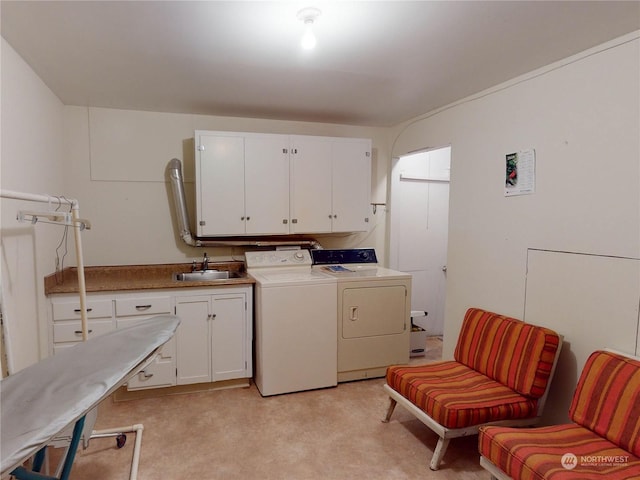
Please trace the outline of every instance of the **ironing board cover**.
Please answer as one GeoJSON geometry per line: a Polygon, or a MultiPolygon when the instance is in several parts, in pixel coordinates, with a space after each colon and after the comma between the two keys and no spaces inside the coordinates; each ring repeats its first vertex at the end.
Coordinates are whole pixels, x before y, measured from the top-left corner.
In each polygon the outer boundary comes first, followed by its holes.
{"type": "Polygon", "coordinates": [[[137,322],[131,326],[113,331],[77,344],[1,380],[0,385],[0,448],[1,472],[3,476],[34,454],[67,426],[74,423],[120,386],[135,372],[137,367],[173,336],[180,322],[176,316],[164,315],[137,322]]]}

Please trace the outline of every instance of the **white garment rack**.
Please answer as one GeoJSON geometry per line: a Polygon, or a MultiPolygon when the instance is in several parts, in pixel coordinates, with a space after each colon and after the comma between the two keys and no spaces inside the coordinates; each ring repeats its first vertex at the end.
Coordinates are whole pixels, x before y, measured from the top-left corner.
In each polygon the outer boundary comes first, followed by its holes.
{"type": "MultiPolygon", "coordinates": [[[[33,202],[46,203],[51,206],[56,205],[69,205],[71,208],[71,216],[68,220],[68,224],[73,227],[74,235],[78,282],[78,286],[80,301],[81,327],[83,341],[87,339],[88,333],[86,303],[86,291],[81,237],[80,232],[91,223],[86,220],[79,219],[79,202],[75,199],[71,199],[61,196],[55,196],[44,194],[35,194],[5,190],[0,190],[0,197],[4,198],[28,201],[33,202]]],[[[33,212],[28,215],[37,220],[38,216],[45,216],[50,217],[55,215],[51,212],[46,212],[38,214],[33,212]]],[[[59,223],[65,225],[67,220],[64,222],[49,219],[51,223],[59,223]]],[[[59,216],[63,216],[64,212],[55,212],[59,216]]]]}

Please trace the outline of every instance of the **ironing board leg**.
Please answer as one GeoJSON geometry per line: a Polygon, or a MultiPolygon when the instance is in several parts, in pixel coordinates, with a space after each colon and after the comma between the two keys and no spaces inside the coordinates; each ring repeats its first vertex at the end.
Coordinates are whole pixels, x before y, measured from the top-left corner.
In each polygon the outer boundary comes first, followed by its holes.
{"type": "Polygon", "coordinates": [[[46,451],[47,447],[43,447],[38,451],[34,457],[32,468],[32,471],[36,472],[40,472],[44,463],[46,456],[46,451]]]}
{"type": "Polygon", "coordinates": [[[64,466],[59,480],[68,480],[71,470],[71,469],[77,450],[81,437],[84,426],[85,420],[85,416],[82,416],[76,423],[74,427],[72,438],[69,446],[69,450],[66,458],[64,462],[64,466]]]}
{"type": "Polygon", "coordinates": [[[33,470],[28,470],[22,466],[13,470],[11,474],[17,480],[68,480],[70,475],[71,469],[80,440],[84,426],[85,420],[85,415],[76,422],[74,427],[72,436],[65,460],[61,475],[59,478],[51,476],[40,474],[39,471],[45,458],[44,454],[46,447],[42,448],[35,456],[33,466],[33,470]]]}

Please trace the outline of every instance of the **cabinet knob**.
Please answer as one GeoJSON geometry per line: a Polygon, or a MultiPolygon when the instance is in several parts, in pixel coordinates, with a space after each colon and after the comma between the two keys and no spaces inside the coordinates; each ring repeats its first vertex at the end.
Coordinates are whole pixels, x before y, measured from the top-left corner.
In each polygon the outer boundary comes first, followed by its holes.
{"type": "Polygon", "coordinates": [[[291,221],[293,224],[297,224],[298,223],[298,219],[292,219],[291,221]]]}
{"type": "Polygon", "coordinates": [[[248,221],[250,221],[250,216],[247,216],[246,219],[248,221]]]}

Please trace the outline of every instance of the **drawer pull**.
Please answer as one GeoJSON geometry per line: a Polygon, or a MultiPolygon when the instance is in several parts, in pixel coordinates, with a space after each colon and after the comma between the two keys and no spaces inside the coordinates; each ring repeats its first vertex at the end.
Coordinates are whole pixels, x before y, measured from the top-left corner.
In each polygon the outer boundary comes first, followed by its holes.
{"type": "MultiPolygon", "coordinates": [[[[82,330],[75,330],[74,332],[76,335],[80,335],[82,334],[82,330]]],[[[91,329],[89,329],[87,333],[90,334],[91,334],[93,330],[91,329]]]]}
{"type": "Polygon", "coordinates": [[[150,304],[146,304],[148,305],[137,305],[135,306],[136,310],[145,310],[150,308],[153,306],[150,304]]]}
{"type": "Polygon", "coordinates": [[[147,379],[153,377],[154,374],[152,373],[147,373],[145,369],[138,373],[145,379],[147,379]]]}
{"type": "MultiPolygon", "coordinates": [[[[81,309],[74,309],[75,314],[76,313],[80,313],[81,311],[81,309]]],[[[91,312],[92,310],[92,308],[87,308],[86,310],[87,312],[91,312]]]]}

